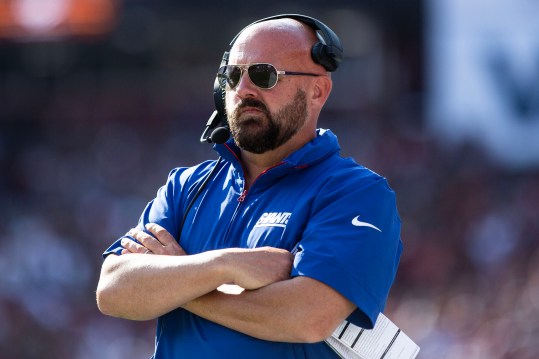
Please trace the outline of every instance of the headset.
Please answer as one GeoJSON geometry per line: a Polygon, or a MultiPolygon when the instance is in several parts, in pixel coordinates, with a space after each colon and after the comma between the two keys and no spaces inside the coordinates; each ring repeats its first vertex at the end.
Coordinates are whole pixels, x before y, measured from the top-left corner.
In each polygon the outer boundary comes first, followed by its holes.
{"type": "MultiPolygon", "coordinates": [[[[341,42],[337,35],[326,25],[317,19],[305,15],[297,14],[280,14],[255,21],[243,28],[230,42],[228,51],[224,52],[221,62],[220,67],[228,64],[230,50],[243,31],[252,25],[270,20],[286,18],[294,19],[307,25],[316,32],[319,41],[312,46],[311,51],[311,56],[314,62],[324,67],[326,71],[331,72],[335,71],[338,67],[343,57],[343,50],[341,42]]],[[[214,84],[213,93],[215,105],[215,109],[210,117],[202,134],[200,140],[201,143],[210,143],[221,144],[226,142],[230,136],[225,106],[225,94],[226,80],[221,77],[216,77],[214,84]]]]}

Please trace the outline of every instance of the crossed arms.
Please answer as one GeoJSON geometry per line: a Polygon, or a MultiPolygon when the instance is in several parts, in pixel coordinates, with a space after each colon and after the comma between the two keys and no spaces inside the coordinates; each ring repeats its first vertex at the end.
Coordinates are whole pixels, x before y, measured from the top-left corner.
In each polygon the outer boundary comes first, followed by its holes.
{"type": "Polygon", "coordinates": [[[249,249],[235,248],[216,250],[188,256],[173,237],[163,228],[152,223],[146,227],[156,238],[134,228],[129,234],[137,239],[141,244],[128,240],[122,242],[122,256],[108,255],[103,264],[97,289],[97,304],[103,314],[133,320],[151,320],[180,307],[197,315],[232,329],[264,340],[290,342],[319,342],[329,337],[337,326],[356,308],[354,304],[326,284],[311,278],[302,276],[289,278],[294,256],[286,250],[268,247],[249,249]],[[220,285],[231,283],[247,289],[238,295],[226,294],[216,290],[220,285]],[[145,254],[149,249],[154,255],[145,254]]]}

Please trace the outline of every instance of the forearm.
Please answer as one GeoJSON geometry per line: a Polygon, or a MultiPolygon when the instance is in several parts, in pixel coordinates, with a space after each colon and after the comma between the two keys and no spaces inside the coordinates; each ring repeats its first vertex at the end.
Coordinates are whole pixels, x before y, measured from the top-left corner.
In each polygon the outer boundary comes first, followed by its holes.
{"type": "Polygon", "coordinates": [[[187,303],[183,307],[193,313],[212,321],[235,330],[263,340],[290,342],[318,342],[330,336],[334,329],[354,310],[355,306],[331,288],[313,279],[302,277],[278,282],[257,290],[245,291],[238,295],[230,295],[215,291],[187,303]]]}
{"type": "Polygon", "coordinates": [[[210,292],[228,280],[219,264],[219,252],[207,252],[201,254],[186,256],[173,256],[138,254],[130,254],[119,256],[109,255],[103,265],[97,291],[97,302],[100,309],[104,314],[127,319],[138,320],[147,320],[155,318],[168,312],[195,298],[210,292]]]}

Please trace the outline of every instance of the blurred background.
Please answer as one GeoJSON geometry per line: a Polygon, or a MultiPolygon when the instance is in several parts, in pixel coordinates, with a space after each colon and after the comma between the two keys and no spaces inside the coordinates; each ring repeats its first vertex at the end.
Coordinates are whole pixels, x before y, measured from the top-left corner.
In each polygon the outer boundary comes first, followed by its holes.
{"type": "Polygon", "coordinates": [[[95,307],[95,292],[104,248],[136,224],[144,205],[151,200],[173,167],[191,165],[216,156],[211,147],[197,142],[213,107],[212,85],[222,54],[233,36],[249,22],[278,13],[302,13],[321,19],[340,36],[346,50],[343,65],[334,75],[334,91],[322,115],[319,126],[332,129],[339,137],[344,154],[387,177],[396,194],[403,223],[402,236],[406,249],[385,313],[422,347],[419,358],[530,359],[539,357],[539,208],[539,2],[530,0],[415,0],[252,1],[90,0],[0,0],[0,358],[76,359],[148,358],[152,352],[155,322],[131,322],[105,317],[95,307]]]}

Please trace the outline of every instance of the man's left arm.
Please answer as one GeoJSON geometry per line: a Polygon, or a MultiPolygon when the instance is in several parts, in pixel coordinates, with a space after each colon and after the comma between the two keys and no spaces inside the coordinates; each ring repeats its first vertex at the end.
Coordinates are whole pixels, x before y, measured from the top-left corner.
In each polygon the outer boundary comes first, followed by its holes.
{"type": "Polygon", "coordinates": [[[290,279],[275,283],[259,289],[250,291],[246,290],[237,295],[214,291],[185,304],[183,308],[201,317],[229,328],[260,339],[271,341],[312,343],[322,341],[331,335],[337,326],[352,313],[356,306],[342,295],[327,285],[317,280],[303,276],[298,276],[290,279]]]}

